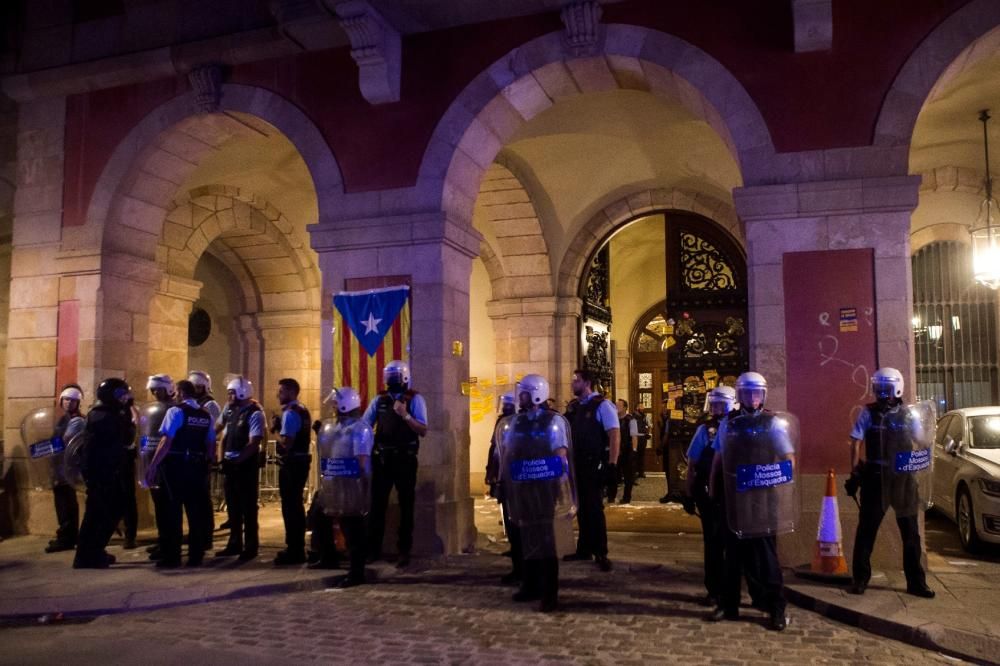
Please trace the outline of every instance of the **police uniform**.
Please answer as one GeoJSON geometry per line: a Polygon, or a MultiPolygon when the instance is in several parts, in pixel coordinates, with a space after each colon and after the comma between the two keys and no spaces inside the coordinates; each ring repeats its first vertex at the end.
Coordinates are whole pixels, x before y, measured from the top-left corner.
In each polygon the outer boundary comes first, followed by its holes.
{"type": "Polygon", "coordinates": [[[577,517],[579,530],[576,552],[572,559],[606,558],[608,552],[606,523],[603,503],[607,477],[609,437],[606,431],[620,427],[616,409],[613,404],[598,393],[594,392],[572,404],[565,416],[570,423],[579,510],[577,517]]]}
{"type": "Polygon", "coordinates": [[[395,396],[387,391],[379,394],[377,398],[368,405],[363,418],[373,427],[375,444],[373,453],[372,508],[369,518],[369,559],[375,559],[381,556],[385,525],[385,517],[392,488],[396,488],[400,516],[397,548],[400,556],[404,559],[408,557],[412,548],[416,486],[420,437],[394,409],[394,405],[397,400],[403,401],[411,418],[426,426],[427,422],[426,406],[423,397],[411,388],[395,396]]]}
{"type": "Polygon", "coordinates": [[[229,407],[223,443],[223,472],[225,476],[224,487],[230,531],[229,541],[223,553],[232,554],[242,552],[241,556],[247,559],[256,556],[259,546],[258,519],[258,477],[259,463],[256,455],[239,462],[236,460],[249,444],[251,438],[262,438],[264,434],[264,419],[262,409],[256,401],[251,400],[244,406],[233,405],[229,407]]]}
{"type": "MultiPolygon", "coordinates": [[[[215,443],[213,441],[213,448],[209,453],[206,463],[208,467],[205,477],[206,491],[206,506],[204,510],[208,521],[207,530],[205,534],[206,539],[205,550],[212,550],[215,528],[215,513],[216,499],[213,495],[212,486],[213,472],[211,468],[211,462],[215,460],[216,454],[214,449],[215,443]]],[[[220,423],[222,408],[208,391],[196,400],[198,405],[209,413],[213,430],[220,423]]]]}
{"type": "Polygon", "coordinates": [[[523,574],[523,555],[521,545],[519,528],[510,518],[509,506],[501,480],[499,443],[497,439],[497,430],[501,422],[505,419],[509,419],[513,415],[501,415],[497,419],[493,429],[487,458],[486,479],[490,487],[490,495],[496,499],[500,505],[503,524],[510,548],[510,555],[512,562],[512,571],[501,578],[501,582],[510,583],[522,580],[523,574]]]}
{"type": "MultiPolygon", "coordinates": [[[[870,403],[860,414],[851,432],[851,438],[864,441],[865,455],[860,476],[860,509],[852,560],[853,581],[863,589],[871,578],[871,566],[870,559],[879,528],[886,510],[883,504],[882,466],[888,462],[883,460],[881,439],[883,418],[892,410],[905,409],[901,404],[891,408],[887,403],[870,403]]],[[[902,517],[896,514],[896,522],[902,539],[904,571],[909,589],[926,589],[926,575],[921,562],[922,552],[918,515],[913,515],[902,517]]]]}
{"type": "Polygon", "coordinates": [[[708,595],[717,602],[720,601],[724,571],[724,535],[722,531],[722,519],[723,509],[717,500],[710,497],[708,491],[715,450],[712,445],[718,431],[719,418],[709,417],[696,430],[686,454],[687,462],[687,473],[691,478],[692,498],[697,508],[703,531],[704,582],[708,595]]]}
{"type": "MultiPolygon", "coordinates": [[[[50,542],[50,548],[54,550],[72,549],[76,547],[79,531],[79,508],[76,490],[56,469],[57,461],[53,459],[52,483],[55,511],[58,525],[55,539],[50,542]]],[[[72,413],[64,413],[56,423],[54,431],[54,437],[66,442],[83,430],[86,423],[81,413],[77,411],[72,413]]]]}
{"type": "Polygon", "coordinates": [[[170,447],[162,461],[161,494],[163,504],[161,548],[163,566],[179,563],[181,555],[183,512],[187,514],[189,534],[188,563],[194,565],[200,563],[204,553],[209,525],[208,521],[205,478],[210,447],[214,446],[216,439],[211,415],[192,398],[168,409],[160,428],[160,435],[171,438],[170,447]]]}
{"type": "Polygon", "coordinates": [[[136,442],[132,441],[127,448],[124,460],[125,469],[122,476],[123,492],[123,510],[122,521],[124,525],[124,548],[135,548],[138,525],[137,491],[136,474],[138,447],[136,442]]]}
{"type": "MultiPolygon", "coordinates": [[[[104,551],[124,511],[124,477],[126,473],[126,451],[134,437],[134,426],[129,408],[119,404],[98,402],[88,414],[83,436],[87,438],[83,451],[81,469],[86,485],[86,499],[84,515],[80,530],[74,564],[76,568],[106,567],[114,559],[104,551]]],[[[126,482],[134,484],[134,477],[129,477],[126,482]]]]}
{"type": "MultiPolygon", "coordinates": [[[[784,618],[786,607],[783,586],[783,576],[778,557],[776,536],[766,536],[740,539],[734,532],[727,518],[727,510],[722,510],[721,515],[724,537],[724,569],[719,601],[725,617],[731,619],[739,615],[742,577],[746,579],[753,606],[771,614],[772,618],[784,618]]],[[[736,410],[729,413],[721,422],[712,446],[716,455],[723,455],[727,428],[731,420],[751,413],[743,410],[736,410]]],[[[720,506],[724,508],[727,502],[741,501],[738,497],[730,497],[723,490],[720,506]]],[[[773,412],[761,409],[758,414],[773,417],[773,412]]],[[[718,483],[714,485],[717,495],[725,483],[718,483]]],[[[790,454],[793,450],[790,445],[786,452],[790,454]]]]}
{"type": "Polygon", "coordinates": [[[616,477],[608,476],[608,500],[610,504],[616,501],[618,481],[622,483],[623,490],[622,503],[627,504],[631,502],[632,491],[635,483],[635,473],[637,461],[637,452],[631,448],[633,437],[638,438],[639,434],[638,426],[635,417],[630,413],[626,413],[619,421],[621,437],[619,458],[617,468],[618,473],[616,477]]]}
{"type": "Polygon", "coordinates": [[[279,490],[288,556],[296,560],[305,560],[305,542],[306,520],[303,493],[308,477],[311,461],[310,449],[312,420],[306,407],[295,399],[283,406],[279,436],[292,438],[292,445],[287,450],[280,446],[278,453],[281,466],[279,472],[279,490]]]}

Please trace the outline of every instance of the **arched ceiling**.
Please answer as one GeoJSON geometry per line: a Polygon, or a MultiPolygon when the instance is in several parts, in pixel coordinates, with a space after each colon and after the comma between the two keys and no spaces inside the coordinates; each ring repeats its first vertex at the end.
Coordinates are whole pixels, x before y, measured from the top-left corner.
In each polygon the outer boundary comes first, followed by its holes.
{"type": "Polygon", "coordinates": [[[727,201],[732,201],[732,189],[742,184],[739,168],[723,141],[705,121],[697,119],[679,104],[663,100],[645,92],[625,89],[581,95],[560,101],[528,122],[504,148],[503,155],[518,165],[518,172],[539,212],[550,251],[555,257],[561,257],[576,231],[600,208],[635,191],[652,187],[681,187],[727,201]]]}

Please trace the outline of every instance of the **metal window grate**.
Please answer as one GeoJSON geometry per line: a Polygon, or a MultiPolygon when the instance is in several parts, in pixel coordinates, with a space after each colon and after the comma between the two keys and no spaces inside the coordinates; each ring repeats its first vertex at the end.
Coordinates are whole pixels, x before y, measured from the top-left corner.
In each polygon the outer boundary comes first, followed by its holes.
{"type": "Polygon", "coordinates": [[[952,409],[998,403],[997,315],[996,293],[972,281],[970,249],[961,242],[948,241],[932,243],[920,249],[912,258],[914,314],[913,322],[917,377],[917,394],[919,399],[933,399],[940,414],[952,409]]]}

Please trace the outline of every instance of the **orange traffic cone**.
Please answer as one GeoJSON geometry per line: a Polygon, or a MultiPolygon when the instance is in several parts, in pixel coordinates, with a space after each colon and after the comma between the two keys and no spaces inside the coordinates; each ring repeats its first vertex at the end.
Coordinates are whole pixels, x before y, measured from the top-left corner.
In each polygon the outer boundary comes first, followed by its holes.
{"type": "Polygon", "coordinates": [[[811,565],[811,572],[821,574],[834,575],[847,573],[847,565],[843,553],[843,546],[842,533],[836,494],[836,483],[834,470],[830,469],[828,473],[826,490],[820,514],[815,552],[811,565]]]}

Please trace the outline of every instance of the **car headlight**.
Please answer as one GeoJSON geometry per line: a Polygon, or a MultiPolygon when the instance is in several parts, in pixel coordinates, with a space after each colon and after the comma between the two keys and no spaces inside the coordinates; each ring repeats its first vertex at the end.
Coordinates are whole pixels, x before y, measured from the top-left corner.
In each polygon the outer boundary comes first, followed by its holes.
{"type": "Polygon", "coordinates": [[[979,479],[982,491],[985,494],[993,496],[1000,497],[1000,481],[984,479],[979,479]]]}

